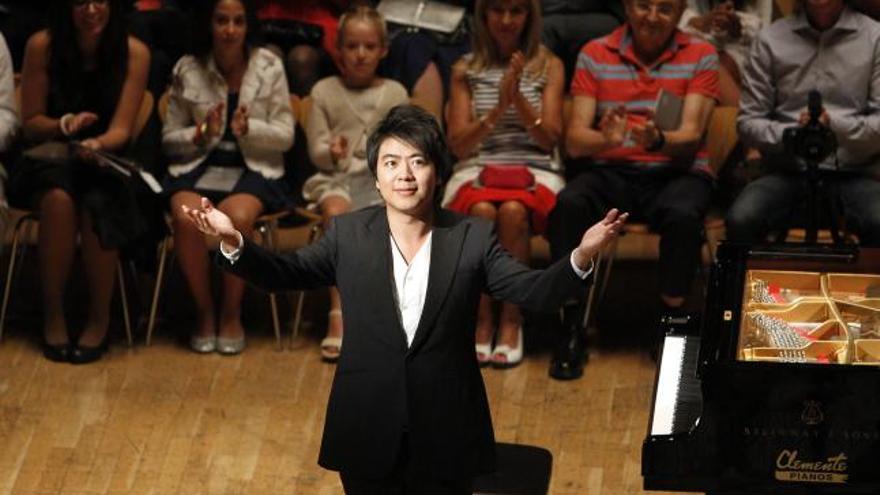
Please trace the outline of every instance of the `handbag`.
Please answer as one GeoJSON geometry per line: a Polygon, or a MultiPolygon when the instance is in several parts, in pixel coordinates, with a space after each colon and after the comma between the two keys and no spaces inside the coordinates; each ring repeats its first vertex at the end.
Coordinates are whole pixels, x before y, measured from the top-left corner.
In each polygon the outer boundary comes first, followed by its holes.
{"type": "Polygon", "coordinates": [[[478,176],[479,185],[485,187],[501,189],[507,189],[528,190],[534,188],[535,184],[535,177],[527,165],[517,164],[507,164],[499,165],[484,165],[478,176]]]}

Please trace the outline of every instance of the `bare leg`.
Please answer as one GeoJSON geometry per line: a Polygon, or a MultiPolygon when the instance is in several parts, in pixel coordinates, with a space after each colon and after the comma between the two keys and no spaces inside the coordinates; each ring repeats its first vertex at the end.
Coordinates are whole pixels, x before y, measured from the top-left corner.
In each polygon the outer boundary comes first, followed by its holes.
{"type": "Polygon", "coordinates": [[[427,66],[425,70],[416,82],[412,89],[412,94],[411,98],[413,103],[423,108],[440,119],[443,105],[443,86],[440,74],[434,62],[430,62],[427,66]]]}
{"type": "MultiPolygon", "coordinates": [[[[515,201],[509,201],[500,205],[498,209],[497,226],[500,245],[509,251],[512,256],[523,263],[527,263],[530,255],[529,222],[529,211],[522,203],[515,201]]],[[[505,344],[513,348],[518,345],[518,333],[522,320],[521,312],[517,306],[509,303],[503,303],[501,312],[497,345],[505,344]]]]}
{"type": "Polygon", "coordinates": [[[718,54],[720,60],[719,83],[719,104],[723,106],[732,106],[737,107],[739,104],[741,85],[741,78],[739,69],[735,61],[725,51],[718,54]]]}
{"type": "Polygon", "coordinates": [[[208,252],[206,248],[203,234],[199,232],[197,228],[183,213],[181,207],[185,205],[191,208],[200,207],[200,195],[191,191],[181,191],[172,196],[170,206],[173,222],[174,248],[182,271],[195,301],[198,321],[195,335],[199,337],[209,337],[216,334],[216,325],[214,303],[210,288],[208,252]]]}
{"type": "MultiPolygon", "coordinates": [[[[218,336],[225,338],[240,338],[244,336],[244,329],[241,323],[241,301],[244,293],[245,283],[242,279],[234,275],[223,272],[223,284],[224,290],[219,331],[218,336]]],[[[229,216],[237,230],[241,232],[244,237],[250,238],[253,232],[255,222],[264,209],[261,201],[253,195],[242,193],[237,193],[229,196],[219,203],[218,208],[229,216]]]]}
{"type": "MultiPolygon", "coordinates": [[[[328,317],[328,325],[326,337],[342,337],[343,333],[343,323],[341,315],[341,299],[338,290],[334,287],[329,288],[330,310],[328,317]]],[[[322,200],[319,206],[322,215],[324,228],[327,229],[331,219],[335,216],[342,214],[350,210],[351,205],[345,198],[338,196],[328,196],[322,200]]]]}
{"type": "MultiPolygon", "coordinates": [[[[482,294],[480,299],[477,322],[476,333],[476,344],[490,344],[493,336],[492,300],[486,294],[482,294]]],[[[470,215],[483,218],[492,222],[495,222],[498,212],[495,206],[488,202],[480,202],[473,205],[470,210],[470,215]]]]}
{"type": "Polygon", "coordinates": [[[68,341],[67,329],[63,309],[63,295],[76,247],[76,240],[78,225],[74,200],[68,193],[61,189],[52,189],[45,193],[39,202],[40,222],[38,247],[41,282],[43,294],[44,324],[44,338],[48,344],[62,344],[68,341]]]}
{"type": "Polygon", "coordinates": [[[83,257],[90,295],[88,315],[85,328],[79,339],[79,345],[86,347],[97,347],[105,338],[109,323],[109,310],[113,292],[118,262],[118,251],[114,249],[106,249],[101,246],[97,235],[94,230],[94,222],[88,214],[82,213],[81,240],[83,257]]]}

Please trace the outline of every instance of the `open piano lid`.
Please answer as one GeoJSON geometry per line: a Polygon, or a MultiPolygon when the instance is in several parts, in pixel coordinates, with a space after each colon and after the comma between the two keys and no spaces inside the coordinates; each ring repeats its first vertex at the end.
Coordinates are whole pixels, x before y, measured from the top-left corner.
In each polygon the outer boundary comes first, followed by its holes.
{"type": "Polygon", "coordinates": [[[658,362],[658,377],[642,461],[645,488],[732,494],[857,494],[880,493],[880,384],[880,251],[873,249],[831,253],[825,248],[797,255],[797,249],[751,248],[723,243],[711,274],[700,332],[666,323],[669,333],[658,362]]]}

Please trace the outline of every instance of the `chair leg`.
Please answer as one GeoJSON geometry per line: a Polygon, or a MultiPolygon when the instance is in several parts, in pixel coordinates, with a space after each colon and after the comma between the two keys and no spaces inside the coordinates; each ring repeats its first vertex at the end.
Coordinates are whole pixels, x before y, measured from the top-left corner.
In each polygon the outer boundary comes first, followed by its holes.
{"type": "Polygon", "coordinates": [[[157,311],[161,289],[163,283],[169,245],[170,241],[170,237],[166,236],[159,248],[159,262],[152,297],[150,310],[146,333],[146,344],[148,347],[151,343],[151,337],[155,324],[157,311]]]}
{"type": "Polygon", "coordinates": [[[14,229],[11,251],[7,270],[2,303],[0,307],[0,340],[2,340],[9,300],[11,293],[11,289],[12,283],[17,266],[20,246],[20,240],[22,229],[27,217],[22,217],[17,223],[14,229]]]}
{"type": "Polygon", "coordinates": [[[127,343],[128,347],[132,347],[133,343],[132,334],[130,315],[127,293],[123,265],[119,260],[117,270],[117,275],[121,301],[123,312],[124,323],[126,332],[127,343]]]}
{"type": "MultiPolygon", "coordinates": [[[[297,337],[302,318],[302,313],[304,304],[305,292],[304,290],[298,293],[293,325],[291,331],[291,341],[290,346],[293,347],[293,343],[297,337]]],[[[316,224],[311,227],[307,244],[310,245],[316,240],[320,232],[321,226],[320,224],[316,224]]]]}
{"type": "MultiPolygon", "coordinates": [[[[279,350],[283,350],[283,346],[281,338],[281,327],[278,313],[277,294],[269,292],[269,297],[271,316],[277,345],[279,350]]],[[[274,252],[275,248],[275,236],[277,229],[277,221],[273,220],[264,225],[264,237],[266,246],[269,250],[274,252]]]]}

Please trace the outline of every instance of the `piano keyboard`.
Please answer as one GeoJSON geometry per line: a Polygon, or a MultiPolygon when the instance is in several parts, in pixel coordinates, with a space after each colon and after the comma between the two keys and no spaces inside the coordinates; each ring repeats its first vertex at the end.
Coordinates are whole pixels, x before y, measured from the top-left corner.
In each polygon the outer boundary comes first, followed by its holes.
{"type": "Polygon", "coordinates": [[[688,432],[695,424],[701,414],[702,400],[700,381],[695,377],[699,352],[699,337],[682,335],[666,335],[660,360],[660,369],[658,378],[651,427],[650,435],[668,435],[688,432]]]}

